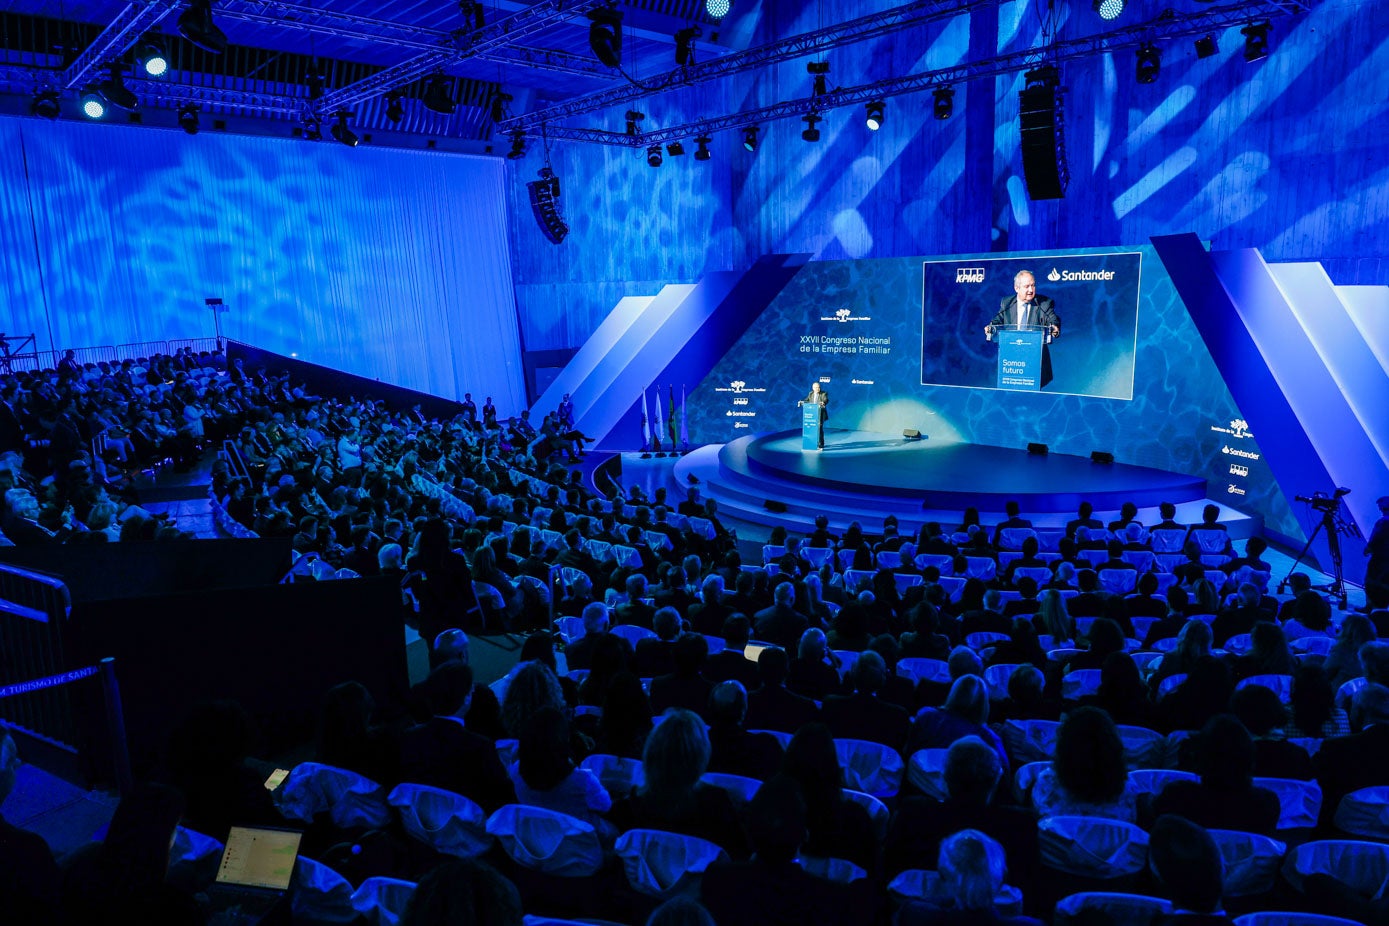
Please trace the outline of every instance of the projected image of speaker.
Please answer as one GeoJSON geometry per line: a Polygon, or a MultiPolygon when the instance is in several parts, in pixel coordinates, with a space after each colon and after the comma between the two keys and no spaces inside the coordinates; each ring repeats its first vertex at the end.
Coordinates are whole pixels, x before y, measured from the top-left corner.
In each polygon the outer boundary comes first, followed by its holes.
{"type": "Polygon", "coordinates": [[[1064,90],[1060,85],[1058,69],[1048,65],[1026,72],[1024,89],[1020,93],[1020,109],[1021,147],[1025,180],[1029,197],[1034,200],[1064,198],[1069,178],[1065,154],[1063,101],[1064,90]]]}

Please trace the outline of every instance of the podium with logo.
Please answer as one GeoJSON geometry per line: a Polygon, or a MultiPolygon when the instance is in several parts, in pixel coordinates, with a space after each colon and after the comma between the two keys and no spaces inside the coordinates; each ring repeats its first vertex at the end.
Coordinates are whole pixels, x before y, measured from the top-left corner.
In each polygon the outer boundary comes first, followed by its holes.
{"type": "Polygon", "coordinates": [[[807,402],[801,405],[802,415],[802,450],[817,450],[819,442],[819,434],[821,419],[821,406],[815,403],[807,402]]]}
{"type": "Polygon", "coordinates": [[[1050,379],[1046,366],[1046,349],[1050,339],[1047,327],[1040,325],[994,325],[993,339],[998,348],[996,388],[1017,391],[1040,391],[1050,379]]]}

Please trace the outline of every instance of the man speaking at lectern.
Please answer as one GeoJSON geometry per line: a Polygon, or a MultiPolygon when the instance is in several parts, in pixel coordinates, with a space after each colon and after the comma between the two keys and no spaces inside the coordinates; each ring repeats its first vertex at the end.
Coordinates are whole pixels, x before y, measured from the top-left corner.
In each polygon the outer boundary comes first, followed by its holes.
{"type": "Polygon", "coordinates": [[[1035,277],[1032,272],[1024,270],[1017,273],[1014,278],[1015,295],[1004,298],[1001,303],[1001,308],[985,329],[986,338],[991,339],[996,327],[1012,325],[1043,325],[1048,327],[1050,338],[1059,337],[1061,320],[1055,309],[1055,300],[1037,294],[1035,277]]]}
{"type": "Polygon", "coordinates": [[[824,444],[824,423],[828,417],[828,393],[821,389],[819,380],[812,383],[811,392],[802,400],[798,403],[798,407],[808,404],[817,404],[820,410],[819,419],[819,425],[817,433],[817,450],[823,450],[824,444]]]}

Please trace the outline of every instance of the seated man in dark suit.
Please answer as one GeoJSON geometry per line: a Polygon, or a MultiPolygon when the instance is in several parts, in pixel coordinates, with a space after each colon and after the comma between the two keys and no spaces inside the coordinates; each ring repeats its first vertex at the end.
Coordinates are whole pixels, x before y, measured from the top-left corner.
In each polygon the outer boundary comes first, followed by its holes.
{"type": "Polygon", "coordinates": [[[938,522],[927,522],[924,528],[920,546],[916,553],[921,554],[946,555],[953,556],[958,552],[956,546],[947,538],[943,534],[941,526],[938,522]]]}
{"type": "Polygon", "coordinates": [[[598,583],[601,572],[598,561],[586,550],[582,547],[584,539],[577,528],[572,528],[564,533],[565,549],[561,552],[557,561],[560,566],[578,569],[588,576],[593,583],[598,583]]]}
{"type": "MultiPolygon", "coordinates": [[[[57,921],[62,877],[48,845],[41,836],[14,826],[0,817],[0,897],[4,897],[4,920],[17,926],[46,926],[57,921]]],[[[0,804],[14,789],[20,763],[17,747],[9,733],[0,731],[0,804]]]]}
{"type": "Polygon", "coordinates": [[[653,620],[653,629],[657,636],[640,640],[636,647],[632,667],[633,673],[643,678],[652,678],[673,672],[675,644],[681,630],[681,619],[675,608],[663,607],[656,611],[653,620]]]}
{"type": "MultiPolygon", "coordinates": [[[[1351,708],[1352,727],[1361,731],[1350,736],[1327,738],[1312,759],[1317,779],[1323,790],[1322,822],[1326,823],[1333,819],[1342,798],[1347,794],[1363,788],[1389,785],[1389,687],[1374,683],[1365,685],[1354,697],[1351,708]]],[[[1371,643],[1362,647],[1362,652],[1370,647],[1389,647],[1389,643],[1371,643]]]]}
{"type": "Polygon", "coordinates": [[[983,609],[966,611],[961,617],[960,626],[960,635],[962,640],[974,633],[987,632],[1008,634],[1012,629],[1012,619],[1004,615],[1004,607],[1001,593],[995,589],[990,589],[983,594],[983,609]]]}
{"type": "Polygon", "coordinates": [[[673,707],[688,709],[707,719],[709,708],[708,700],[712,685],[699,674],[708,655],[707,641],[700,634],[684,633],[676,641],[673,657],[674,665],[673,673],[652,679],[650,693],[650,703],[653,716],[658,715],[673,707]]]}
{"type": "Polygon", "coordinates": [[[1239,586],[1237,602],[1222,610],[1211,624],[1214,645],[1218,648],[1223,647],[1228,639],[1233,636],[1251,633],[1257,620],[1270,620],[1271,616],[1259,606],[1261,595],[1258,587],[1251,583],[1246,582],[1239,586]]]}
{"type": "Polygon", "coordinates": [[[626,664],[631,666],[634,655],[632,646],[626,639],[609,633],[608,607],[600,602],[593,602],[585,607],[582,617],[586,634],[567,646],[565,651],[567,665],[570,670],[591,669],[593,652],[608,636],[619,642],[627,654],[626,664]]]}
{"type": "Polygon", "coordinates": [[[1093,505],[1088,501],[1083,501],[1078,508],[1078,517],[1067,522],[1065,530],[1066,537],[1074,539],[1077,528],[1082,526],[1092,530],[1098,530],[1103,528],[1103,522],[1093,516],[1093,505]]]}
{"type": "Polygon", "coordinates": [[[1000,539],[1002,531],[1009,528],[1029,528],[1033,526],[1031,521],[1020,517],[1020,506],[1018,502],[1011,500],[1006,503],[1005,508],[1007,518],[996,525],[992,538],[992,545],[996,548],[1000,546],[1000,539]]]}
{"type": "Polygon", "coordinates": [[[815,548],[826,548],[831,546],[838,540],[838,536],[830,532],[828,516],[818,515],[815,519],[815,530],[806,537],[806,545],[815,548]]]}
{"type": "Polygon", "coordinates": [[[1008,882],[1026,892],[1034,881],[1039,864],[1039,854],[1035,812],[993,800],[1004,770],[997,752],[976,735],[959,738],[948,749],[944,773],[948,797],[942,801],[920,796],[903,797],[891,822],[884,847],[884,873],[890,878],[904,870],[934,868],[941,840],[962,829],[977,829],[1004,846],[1010,871],[1008,882]]]}
{"type": "Polygon", "coordinates": [[[789,691],[785,686],[790,666],[789,657],[785,650],[774,647],[762,650],[756,665],[762,686],[748,694],[749,705],[746,723],[749,729],[766,729],[794,734],[802,725],[819,720],[820,709],[813,700],[789,691]]]}
{"type": "Polygon", "coordinates": [[[1067,611],[1073,618],[1105,616],[1109,595],[1100,590],[1097,572],[1091,569],[1082,569],[1078,572],[1076,580],[1081,593],[1066,601],[1067,611]]]}
{"type": "Polygon", "coordinates": [[[722,627],[722,637],[725,642],[725,649],[708,657],[702,671],[703,676],[714,684],[733,679],[743,684],[745,689],[756,687],[758,678],[756,664],[745,657],[745,650],[750,636],[750,621],[744,615],[731,615],[722,627]]]}
{"type": "Polygon", "coordinates": [[[728,618],[733,614],[733,610],[724,600],[725,583],[723,577],[716,573],[711,573],[705,577],[701,585],[701,601],[693,604],[687,609],[686,614],[692,630],[710,636],[720,635],[728,618]]]}
{"type": "Polygon", "coordinates": [[[688,517],[704,517],[705,509],[700,500],[700,494],[697,488],[692,487],[687,490],[686,500],[679,503],[677,510],[678,514],[688,517]]]}
{"type": "Polygon", "coordinates": [[[1160,915],[1152,920],[1150,926],[1217,926],[1236,922],[1222,911],[1221,904],[1224,887],[1224,865],[1218,845],[1204,828],[1180,816],[1168,814],[1155,820],[1150,837],[1150,869],[1162,889],[1159,893],[1172,901],[1173,913],[1160,915]]]}
{"type": "Polygon", "coordinates": [[[633,573],[627,577],[625,583],[626,601],[620,604],[614,609],[613,622],[617,624],[629,624],[651,629],[656,608],[642,600],[648,597],[647,578],[640,573],[633,573]]]}
{"type": "Polygon", "coordinates": [[[436,706],[437,716],[399,734],[399,782],[426,784],[469,797],[489,813],[501,806],[516,801],[515,791],[510,778],[501,763],[492,741],[465,728],[463,718],[468,712],[473,684],[472,668],[453,660],[431,671],[428,688],[431,702],[436,706]]]}
{"type": "Polygon", "coordinates": [[[750,733],[745,726],[747,707],[747,692],[741,684],[735,681],[726,681],[716,685],[711,693],[708,714],[711,751],[708,771],[732,774],[764,781],[774,776],[780,768],[783,752],[778,739],[766,733],[750,733]]]}
{"type": "Polygon", "coordinates": [[[802,633],[809,625],[809,618],[795,609],[795,585],[786,579],[775,586],[772,606],[756,613],[755,618],[755,634],[757,639],[775,644],[787,649],[796,647],[802,633]]]}
{"type": "Polygon", "coordinates": [[[1260,558],[1267,549],[1268,545],[1266,540],[1259,536],[1253,536],[1246,543],[1246,551],[1244,555],[1230,560],[1220,568],[1228,574],[1232,574],[1242,568],[1247,567],[1256,572],[1271,573],[1272,567],[1260,558]]]}
{"type": "Polygon", "coordinates": [[[1021,546],[1021,557],[1010,562],[1004,574],[1004,580],[1006,584],[1016,586],[1015,573],[1018,568],[1049,568],[1049,562],[1038,558],[1039,546],[1036,536],[1025,538],[1021,546]]]}
{"type": "Polygon", "coordinates": [[[834,695],[826,698],[822,711],[822,718],[836,739],[856,739],[873,741],[899,750],[904,746],[911,721],[911,715],[900,706],[882,700],[877,696],[886,684],[886,665],[879,653],[869,650],[861,654],[850,671],[849,678],[855,689],[852,695],[834,695]]]}
{"type": "Polygon", "coordinates": [[[1117,535],[1124,534],[1129,524],[1137,523],[1138,507],[1131,501],[1127,501],[1122,504],[1119,519],[1111,522],[1106,526],[1109,531],[1117,535]]]}
{"type": "Polygon", "coordinates": [[[1152,617],[1161,618],[1167,614],[1167,603],[1156,596],[1158,581],[1154,573],[1144,573],[1138,577],[1136,594],[1128,596],[1124,599],[1125,612],[1130,617],[1152,617]]]}
{"type": "Polygon", "coordinates": [[[1021,597],[1015,600],[1008,601],[1004,606],[1004,616],[1010,620],[1016,616],[1036,614],[1040,608],[1040,604],[1037,599],[1038,589],[1036,580],[1029,576],[1018,578],[1017,589],[1021,597]]]}
{"type": "Polygon", "coordinates": [[[1108,559],[1096,566],[1096,572],[1114,569],[1136,571],[1137,567],[1122,558],[1124,551],[1124,543],[1116,539],[1108,542],[1107,546],[1108,554],[1108,559]]]}
{"type": "Polygon", "coordinates": [[[1162,502],[1159,507],[1159,513],[1162,520],[1151,529],[1156,530],[1187,530],[1187,525],[1181,524],[1175,521],[1176,510],[1176,506],[1169,502],[1162,502]]]}
{"type": "Polygon", "coordinates": [[[872,921],[873,898],[867,879],[844,885],[808,874],[795,860],[808,833],[807,810],[799,788],[792,779],[779,775],[761,787],[748,807],[749,833],[755,854],[750,862],[718,861],[709,866],[702,879],[700,899],[719,926],[851,926],[872,921]]]}

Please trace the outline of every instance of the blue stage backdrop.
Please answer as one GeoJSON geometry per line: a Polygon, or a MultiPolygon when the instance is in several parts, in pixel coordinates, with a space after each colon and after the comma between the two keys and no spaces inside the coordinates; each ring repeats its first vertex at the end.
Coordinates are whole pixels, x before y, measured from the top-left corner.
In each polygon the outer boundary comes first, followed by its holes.
{"type": "Polygon", "coordinates": [[[1053,395],[1071,394],[1120,399],[1132,399],[1136,343],[1136,320],[1142,260],[1138,251],[1080,256],[1050,256],[1044,263],[1032,258],[926,261],[923,265],[921,384],[975,388],[996,388],[998,340],[986,341],[982,328],[998,314],[1002,299],[1014,296],[1014,276],[1025,271],[1034,274],[1038,296],[1053,300],[1062,332],[1048,348],[1051,377],[1042,390],[1053,395]]]}
{"type": "MultiPolygon", "coordinates": [[[[1269,529],[1297,540],[1303,532],[1267,467],[1257,441],[1240,414],[1196,328],[1151,247],[1127,250],[1125,260],[1142,265],[1142,284],[1137,293],[1137,348],[1130,339],[1116,362],[1132,369],[1132,397],[1114,398],[921,385],[921,286],[924,258],[812,262],[804,266],[689,396],[688,425],[692,445],[726,441],[743,435],[798,427],[797,401],[817,378],[830,393],[830,427],[898,434],[905,428],[918,428],[934,441],[960,441],[1020,448],[1031,442],[1047,443],[1054,452],[1087,455],[1095,449],[1114,453],[1116,460],[1206,477],[1211,496],[1233,507],[1263,516],[1269,529]]],[[[1041,273],[1040,292],[1051,269],[1091,261],[1115,248],[1022,255],[1016,259],[1041,273]]],[[[1132,306],[1108,318],[1092,308],[1105,297],[1093,290],[1090,304],[1102,330],[1120,331],[1134,315],[1132,306]]],[[[983,341],[982,309],[971,311],[959,342],[983,341]]],[[[979,267],[987,255],[963,255],[948,266],[979,267]]],[[[1063,305],[1064,341],[1074,330],[1063,305]]]]}

